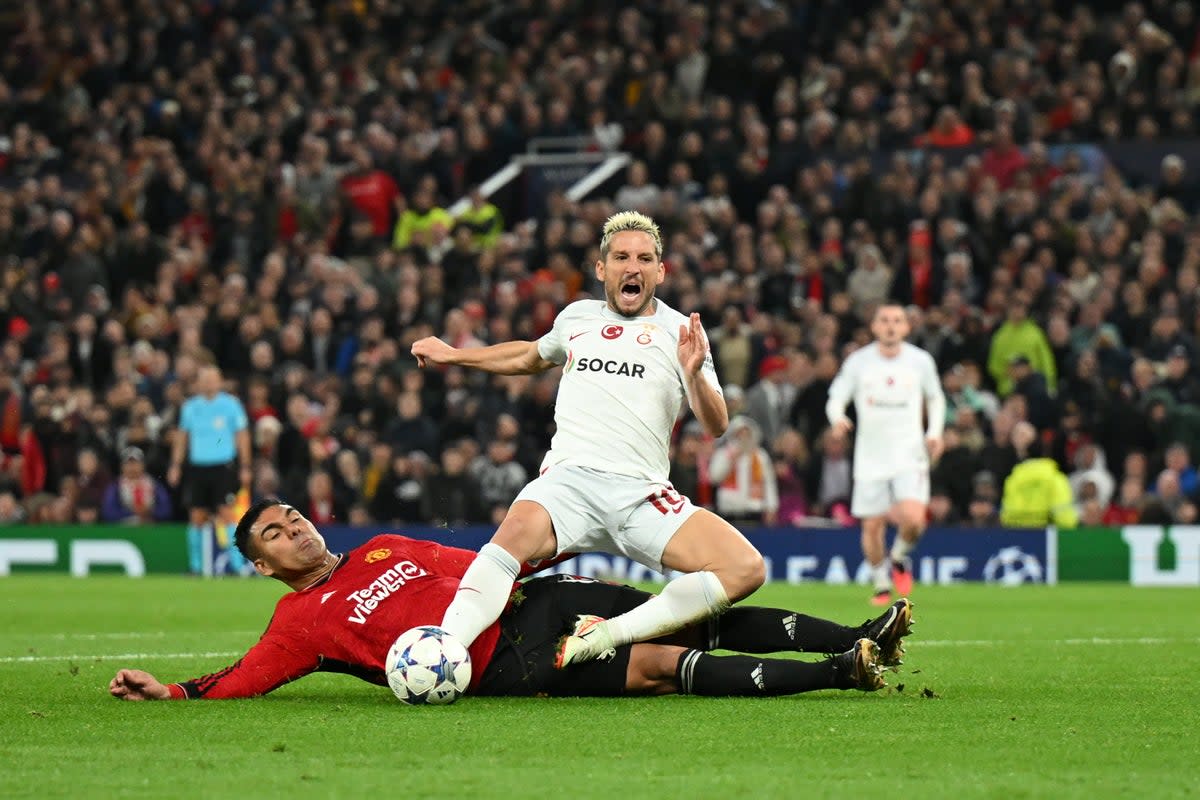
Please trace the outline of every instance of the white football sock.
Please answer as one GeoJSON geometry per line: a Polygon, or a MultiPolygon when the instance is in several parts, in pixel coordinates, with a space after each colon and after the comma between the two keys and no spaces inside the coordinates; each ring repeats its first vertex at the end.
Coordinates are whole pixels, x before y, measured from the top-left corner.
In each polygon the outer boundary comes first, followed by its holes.
{"type": "Polygon", "coordinates": [[[893,542],[890,553],[891,560],[897,562],[904,563],[915,546],[915,542],[910,541],[898,533],[893,542]]]}
{"type": "Polygon", "coordinates": [[[707,570],[680,576],[667,584],[662,592],[630,611],[607,620],[605,624],[615,646],[646,641],[675,632],[691,624],[722,613],[731,605],[725,589],[715,574],[707,570]]]}
{"type": "Polygon", "coordinates": [[[503,548],[493,543],[488,543],[481,548],[478,556],[465,571],[454,599],[446,610],[440,627],[457,637],[468,648],[482,632],[499,618],[510,596],[514,583],[520,572],[520,563],[503,548]]]}
{"type": "Polygon", "coordinates": [[[883,591],[888,591],[892,590],[891,565],[886,559],[879,563],[871,566],[871,572],[875,590],[878,592],[883,591]]]}

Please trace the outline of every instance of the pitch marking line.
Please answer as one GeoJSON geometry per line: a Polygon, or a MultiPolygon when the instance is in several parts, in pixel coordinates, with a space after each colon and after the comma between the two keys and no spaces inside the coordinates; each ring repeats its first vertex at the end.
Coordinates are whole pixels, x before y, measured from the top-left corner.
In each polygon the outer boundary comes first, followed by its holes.
{"type": "MultiPolygon", "coordinates": [[[[1200,643],[1200,638],[1195,637],[1175,638],[1149,637],[1117,638],[1092,637],[1049,640],[934,640],[909,639],[912,648],[935,647],[993,647],[1013,645],[1046,645],[1081,646],[1192,644],[1200,643]]],[[[245,650],[177,653],[153,653],[83,654],[42,656],[36,655],[0,657],[0,664],[17,664],[64,661],[127,660],[222,658],[244,655],[245,650]]]]}
{"type": "Polygon", "coordinates": [[[41,662],[71,661],[120,660],[184,659],[227,657],[242,655],[246,651],[221,651],[178,653],[139,653],[64,655],[58,656],[24,656],[0,657],[0,664],[36,663],[41,662]]]}
{"type": "Polygon", "coordinates": [[[1015,645],[1056,645],[1075,646],[1140,645],[1187,644],[1200,643],[1200,637],[1166,638],[1160,637],[1113,638],[1097,637],[1076,638],[1041,640],[925,640],[917,638],[909,638],[905,641],[913,647],[985,647],[1015,645]]]}
{"type": "MultiPolygon", "coordinates": [[[[99,633],[31,633],[27,634],[13,633],[0,633],[0,639],[7,638],[28,640],[34,638],[51,639],[57,641],[75,640],[84,641],[91,641],[107,639],[155,639],[180,636],[179,632],[156,631],[158,632],[121,632],[99,633]]],[[[222,636],[235,636],[239,637],[260,635],[263,631],[259,630],[231,631],[223,630],[215,633],[222,636]]],[[[185,635],[208,635],[194,632],[185,635]]]]}

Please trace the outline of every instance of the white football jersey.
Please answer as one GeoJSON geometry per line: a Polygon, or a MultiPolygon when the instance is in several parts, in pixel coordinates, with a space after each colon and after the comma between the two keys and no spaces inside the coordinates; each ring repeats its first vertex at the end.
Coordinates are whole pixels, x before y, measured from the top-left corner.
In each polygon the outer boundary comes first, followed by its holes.
{"type": "Polygon", "coordinates": [[[844,417],[848,402],[853,400],[857,414],[854,466],[854,479],[859,480],[888,479],[915,469],[928,469],[929,465],[925,436],[941,437],[945,421],[945,403],[935,362],[927,351],[903,342],[898,354],[890,358],[884,356],[875,342],[848,355],[830,388],[826,411],[831,424],[844,417]],[[926,400],[929,405],[928,431],[922,424],[926,400]]]}
{"type": "MultiPolygon", "coordinates": [[[[556,430],[541,469],[560,464],[580,466],[665,484],[668,480],[670,435],[686,400],[686,381],[677,351],[680,325],[686,325],[689,318],[656,299],[656,313],[631,319],[613,312],[603,300],[579,300],[560,311],[551,330],[538,340],[538,350],[542,358],[563,366],[555,413],[556,430]]],[[[702,368],[702,377],[717,390],[721,391],[710,353],[702,368]]]]}

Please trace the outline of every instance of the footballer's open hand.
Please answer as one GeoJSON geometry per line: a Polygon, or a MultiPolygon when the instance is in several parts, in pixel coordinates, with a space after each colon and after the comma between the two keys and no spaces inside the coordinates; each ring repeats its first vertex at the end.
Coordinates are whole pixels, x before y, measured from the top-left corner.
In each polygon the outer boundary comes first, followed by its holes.
{"type": "Polygon", "coordinates": [[[165,700],[170,698],[169,689],[151,674],[141,670],[121,669],[112,680],[109,687],[110,694],[119,699],[134,701],[151,700],[165,700]]]}
{"type": "Polygon", "coordinates": [[[679,330],[678,357],[680,363],[686,375],[694,375],[699,373],[703,365],[708,352],[708,345],[700,321],[699,313],[691,313],[688,325],[681,325],[679,330]]]}

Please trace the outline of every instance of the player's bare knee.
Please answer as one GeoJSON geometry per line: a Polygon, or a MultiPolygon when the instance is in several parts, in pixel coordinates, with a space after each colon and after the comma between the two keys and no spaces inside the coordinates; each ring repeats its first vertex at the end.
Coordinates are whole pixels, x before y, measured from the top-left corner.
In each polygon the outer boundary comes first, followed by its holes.
{"type": "Polygon", "coordinates": [[[501,547],[516,559],[522,561],[554,555],[555,543],[552,527],[547,513],[539,505],[532,509],[513,507],[492,538],[492,542],[501,547]]]}
{"type": "Polygon", "coordinates": [[[766,578],[766,569],[764,560],[760,553],[751,546],[730,555],[726,563],[714,571],[720,580],[731,602],[735,602],[749,595],[762,586],[766,578]]]}
{"type": "Polygon", "coordinates": [[[886,526],[886,519],[882,517],[872,517],[862,521],[862,533],[870,535],[881,535],[885,532],[886,526]]]}

